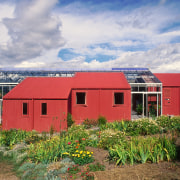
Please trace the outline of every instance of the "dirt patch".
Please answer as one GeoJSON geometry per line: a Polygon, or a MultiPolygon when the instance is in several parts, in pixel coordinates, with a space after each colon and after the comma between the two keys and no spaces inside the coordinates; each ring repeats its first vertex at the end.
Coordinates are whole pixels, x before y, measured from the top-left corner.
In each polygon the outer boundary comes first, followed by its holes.
{"type": "Polygon", "coordinates": [[[94,156],[95,160],[94,163],[98,162],[105,165],[107,171],[103,171],[93,172],[95,179],[96,180],[122,180],[126,179],[131,180],[148,180],[152,179],[157,180],[180,180],[180,149],[180,138],[178,137],[176,141],[177,151],[177,161],[175,162],[162,162],[158,163],[158,164],[154,163],[136,164],[132,166],[130,165],[121,166],[117,166],[113,163],[108,162],[108,151],[101,149],[89,147],[87,147],[88,150],[94,152],[94,156]]]}
{"type": "Polygon", "coordinates": [[[5,162],[0,162],[0,180],[20,180],[18,179],[20,178],[16,177],[15,172],[13,172],[13,166],[5,162]]]}
{"type": "Polygon", "coordinates": [[[180,179],[180,163],[164,162],[162,162],[158,164],[151,164],[145,163],[147,164],[142,164],[131,166],[127,166],[115,168],[111,170],[100,172],[95,172],[94,175],[95,176],[95,180],[119,180],[123,179],[134,180],[148,180],[152,179],[159,180],[180,179]]]}

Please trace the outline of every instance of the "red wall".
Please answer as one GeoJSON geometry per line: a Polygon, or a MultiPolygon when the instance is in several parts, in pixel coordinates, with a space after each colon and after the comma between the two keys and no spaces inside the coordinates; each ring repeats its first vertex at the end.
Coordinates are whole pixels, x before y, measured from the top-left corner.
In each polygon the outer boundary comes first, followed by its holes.
{"type": "Polygon", "coordinates": [[[129,121],[131,118],[131,94],[130,90],[106,90],[92,89],[90,90],[72,90],[72,115],[76,122],[78,124],[82,123],[86,118],[92,119],[96,119],[101,115],[106,117],[109,122],[116,120],[128,119],[129,121]],[[124,104],[118,105],[114,105],[114,92],[123,92],[124,94],[124,104]],[[86,104],[84,105],[76,104],[76,92],[85,92],[86,94],[86,104]]]}
{"type": "Polygon", "coordinates": [[[180,87],[163,87],[163,114],[166,115],[180,115],[180,87]]]}
{"type": "Polygon", "coordinates": [[[4,100],[3,103],[3,129],[8,129],[15,128],[17,129],[32,130],[34,129],[41,132],[44,131],[49,131],[52,124],[56,131],[58,131],[67,128],[67,124],[66,120],[67,114],[67,100],[4,100]],[[27,102],[28,104],[28,115],[23,115],[22,112],[22,106],[23,102],[27,102]],[[41,103],[47,103],[47,115],[41,115],[41,103]],[[61,122],[61,126],[60,128],[60,124],[61,122]]]}
{"type": "Polygon", "coordinates": [[[67,127],[67,120],[66,122],[67,114],[67,109],[68,105],[67,104],[67,100],[35,100],[34,103],[34,129],[38,131],[49,131],[52,124],[56,131],[57,131],[64,129],[64,131],[67,127]],[[47,103],[47,115],[41,115],[41,103],[47,103]],[[61,128],[60,126],[61,123],[61,128]]]}
{"type": "Polygon", "coordinates": [[[32,130],[33,126],[33,112],[32,110],[33,104],[31,100],[4,100],[3,103],[3,119],[2,123],[3,129],[9,129],[13,128],[17,129],[32,130]],[[23,102],[27,102],[29,105],[29,115],[23,115],[22,112],[22,106],[23,102]]]}

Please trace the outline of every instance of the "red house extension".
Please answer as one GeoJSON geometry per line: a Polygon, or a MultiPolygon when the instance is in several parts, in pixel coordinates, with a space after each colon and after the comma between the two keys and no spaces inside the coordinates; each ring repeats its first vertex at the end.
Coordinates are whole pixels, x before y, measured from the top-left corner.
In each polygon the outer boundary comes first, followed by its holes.
{"type": "Polygon", "coordinates": [[[163,86],[163,110],[162,114],[167,115],[180,115],[180,73],[156,73],[155,76],[162,82],[163,86]]]}

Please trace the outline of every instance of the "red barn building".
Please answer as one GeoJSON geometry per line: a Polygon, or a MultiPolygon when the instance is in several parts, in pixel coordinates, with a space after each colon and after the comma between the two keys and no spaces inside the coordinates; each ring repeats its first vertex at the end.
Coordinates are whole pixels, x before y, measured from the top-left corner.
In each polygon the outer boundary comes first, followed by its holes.
{"type": "Polygon", "coordinates": [[[155,73],[155,76],[162,82],[163,88],[163,110],[162,114],[167,115],[180,115],[180,73],[155,73]]]}
{"type": "Polygon", "coordinates": [[[106,72],[85,72],[83,73],[76,73],[74,77],[65,77],[49,78],[51,77],[28,78],[18,85],[3,97],[3,129],[8,129],[13,128],[29,130],[34,129],[38,131],[49,131],[52,125],[58,132],[61,128],[66,130],[67,126],[66,118],[69,111],[76,123],[82,123],[84,119],[88,118],[97,119],[99,115],[105,116],[109,121],[126,119],[131,120],[131,88],[126,79],[123,73],[119,72],[108,73],[106,72]]]}

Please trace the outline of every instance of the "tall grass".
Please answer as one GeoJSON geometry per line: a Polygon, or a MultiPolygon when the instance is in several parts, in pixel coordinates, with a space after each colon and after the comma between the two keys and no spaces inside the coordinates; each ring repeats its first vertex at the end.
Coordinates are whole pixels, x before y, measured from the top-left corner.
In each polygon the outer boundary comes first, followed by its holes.
{"type": "Polygon", "coordinates": [[[175,145],[172,140],[165,137],[165,136],[163,137],[155,137],[141,138],[143,137],[137,138],[133,138],[129,141],[123,142],[122,144],[118,144],[109,150],[110,159],[111,159],[115,160],[117,165],[120,164],[124,164],[129,163],[133,165],[135,163],[145,163],[148,161],[155,163],[165,160],[169,161],[175,159],[176,155],[176,149],[175,145]]]}

